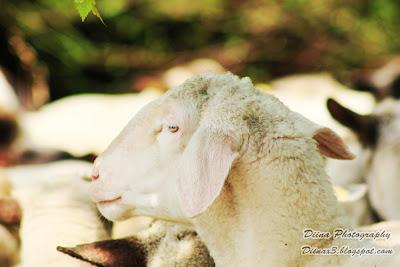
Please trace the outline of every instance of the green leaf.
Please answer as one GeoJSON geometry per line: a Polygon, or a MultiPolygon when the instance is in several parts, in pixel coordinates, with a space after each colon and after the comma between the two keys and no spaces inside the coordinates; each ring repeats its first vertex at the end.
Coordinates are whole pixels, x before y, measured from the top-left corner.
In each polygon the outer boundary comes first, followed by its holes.
{"type": "Polygon", "coordinates": [[[105,24],[96,6],[94,5],[92,9],[92,11],[93,15],[94,15],[100,19],[104,26],[105,24]]]}
{"type": "Polygon", "coordinates": [[[95,0],[74,0],[75,5],[79,13],[82,20],[83,22],[85,19],[91,10],[92,11],[94,7],[95,9],[95,0]]]}

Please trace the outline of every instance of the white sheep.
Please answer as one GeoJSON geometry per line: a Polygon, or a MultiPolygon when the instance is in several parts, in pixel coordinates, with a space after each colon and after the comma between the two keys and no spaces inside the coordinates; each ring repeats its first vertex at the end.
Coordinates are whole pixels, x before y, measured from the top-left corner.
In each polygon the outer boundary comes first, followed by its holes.
{"type": "MultiPolygon", "coordinates": [[[[200,240],[195,232],[186,226],[182,226],[160,221],[156,221],[152,218],[141,216],[137,216],[123,221],[115,222],[112,229],[112,239],[86,244],[82,244],[72,248],[58,247],[59,251],[88,262],[110,267],[130,267],[134,261],[137,266],[159,267],[178,266],[197,266],[201,267],[214,266],[214,263],[205,246],[200,240]]],[[[345,188],[335,186],[335,192],[341,205],[350,216],[354,225],[364,225],[370,223],[371,221],[366,195],[367,190],[366,185],[352,185],[345,188]]]]}
{"type": "Polygon", "coordinates": [[[0,107],[0,166],[5,166],[9,164],[13,159],[17,151],[16,141],[17,142],[20,130],[18,124],[17,117],[10,113],[3,111],[0,107]]]}
{"type": "Polygon", "coordinates": [[[153,221],[147,228],[138,232],[132,236],[119,239],[105,240],[92,243],[79,245],[71,248],[59,247],[59,251],[99,266],[118,267],[144,266],[151,267],[168,267],[172,266],[181,267],[210,267],[215,266],[213,261],[207,249],[194,231],[185,226],[176,225],[161,221],[153,221]]]}
{"type": "Polygon", "coordinates": [[[45,105],[35,111],[27,111],[23,110],[13,89],[0,68],[0,166],[17,161],[23,156],[23,152],[30,150],[52,156],[53,152],[64,151],[76,157],[92,154],[97,154],[104,150],[108,144],[125,125],[129,119],[133,115],[144,105],[158,97],[162,93],[153,89],[149,89],[137,94],[112,95],[98,94],[85,94],[66,97],[45,105]]]}
{"type": "Polygon", "coordinates": [[[13,145],[18,137],[19,130],[17,120],[17,116],[16,114],[20,111],[21,107],[17,97],[12,87],[9,83],[2,69],[0,67],[0,167],[9,164],[12,159],[14,153],[14,149],[13,145]]]}
{"type": "Polygon", "coordinates": [[[393,220],[400,219],[400,210],[399,206],[400,200],[400,158],[399,154],[400,150],[400,100],[387,99],[379,103],[371,114],[365,115],[361,115],[343,106],[332,99],[328,101],[328,106],[334,118],[355,132],[364,146],[363,157],[365,158],[363,168],[366,179],[369,189],[369,196],[372,206],[381,218],[387,220],[393,220]]]}
{"type": "Polygon", "coordinates": [[[175,66],[165,71],[162,75],[162,79],[166,86],[170,88],[178,85],[182,83],[186,80],[198,74],[208,71],[220,73],[225,71],[224,67],[219,63],[213,59],[205,58],[201,58],[191,61],[187,62],[183,64],[175,66]]]}
{"type": "Polygon", "coordinates": [[[43,106],[37,111],[22,113],[20,117],[21,133],[23,143],[20,145],[37,150],[54,150],[67,152],[77,157],[92,153],[97,154],[101,152],[126,124],[135,113],[146,104],[158,97],[161,93],[155,90],[147,90],[137,94],[108,95],[100,94],[89,94],[66,97],[43,106]]]}
{"type": "Polygon", "coordinates": [[[368,247],[370,243],[365,241],[338,239],[303,239],[304,229],[311,228],[331,234],[338,228],[348,228],[350,223],[338,203],[331,184],[324,170],[324,156],[342,159],[354,158],[339,137],[332,130],[320,126],[291,111],[277,99],[256,89],[248,78],[241,79],[231,74],[205,74],[196,77],[169,91],[163,96],[142,109],[96,161],[92,174],[91,195],[103,215],[110,220],[120,220],[136,215],[146,215],[191,224],[209,250],[217,266],[400,266],[399,255],[366,257],[301,255],[303,246],[322,248],[348,246],[352,248],[368,247]]]}
{"type": "Polygon", "coordinates": [[[272,90],[267,91],[279,99],[292,110],[299,113],[308,119],[335,130],[339,135],[344,137],[351,136],[352,132],[332,118],[325,104],[328,98],[333,98],[337,99],[346,105],[352,107],[357,113],[366,114],[371,112],[376,104],[372,94],[368,92],[362,92],[353,90],[343,85],[337,81],[330,75],[326,73],[317,73],[315,74],[308,74],[288,76],[275,80],[271,81],[270,85],[272,90]]]}
{"type": "Polygon", "coordinates": [[[20,259],[21,261],[19,266],[34,267],[59,266],[90,266],[90,265],[65,256],[55,250],[58,245],[72,246],[82,243],[97,241],[109,237],[95,207],[89,198],[88,191],[88,183],[81,178],[87,174],[92,164],[76,161],[63,161],[33,166],[21,166],[6,169],[6,174],[12,184],[12,195],[17,199],[21,206],[23,214],[20,226],[19,234],[21,241],[20,259]]]}

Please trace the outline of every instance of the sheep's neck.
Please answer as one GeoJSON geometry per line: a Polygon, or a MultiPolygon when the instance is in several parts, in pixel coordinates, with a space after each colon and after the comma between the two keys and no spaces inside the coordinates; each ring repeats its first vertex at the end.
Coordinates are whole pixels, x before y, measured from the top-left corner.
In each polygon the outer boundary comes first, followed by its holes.
{"type": "Polygon", "coordinates": [[[311,260],[310,256],[301,256],[301,246],[308,245],[319,247],[330,246],[330,240],[307,240],[303,238],[303,232],[305,228],[311,228],[322,231],[332,231],[337,227],[347,227],[347,221],[340,210],[331,186],[325,174],[322,170],[320,176],[309,179],[309,175],[315,175],[315,173],[304,173],[296,175],[293,181],[280,179],[280,177],[252,177],[251,183],[243,183],[248,177],[231,177],[220,196],[207,211],[193,220],[196,230],[209,249],[216,262],[217,266],[305,266],[311,260]],[[278,191],[273,188],[280,188],[278,191]]]}

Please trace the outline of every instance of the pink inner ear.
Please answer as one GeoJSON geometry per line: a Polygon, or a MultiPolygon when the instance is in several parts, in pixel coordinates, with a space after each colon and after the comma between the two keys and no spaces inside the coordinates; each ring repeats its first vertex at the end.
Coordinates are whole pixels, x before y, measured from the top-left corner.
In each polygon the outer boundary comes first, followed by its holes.
{"type": "Polygon", "coordinates": [[[328,128],[323,128],[317,130],[314,134],[313,138],[317,141],[319,150],[321,154],[327,157],[337,159],[350,160],[355,158],[354,154],[349,151],[347,147],[339,136],[334,132],[328,128]]]}
{"type": "Polygon", "coordinates": [[[232,164],[239,154],[233,151],[229,139],[212,134],[208,130],[200,129],[194,135],[185,152],[183,157],[184,161],[178,181],[178,189],[179,195],[183,209],[189,217],[194,217],[205,211],[214,201],[220,193],[224,185],[226,179],[229,174],[232,164]]]}

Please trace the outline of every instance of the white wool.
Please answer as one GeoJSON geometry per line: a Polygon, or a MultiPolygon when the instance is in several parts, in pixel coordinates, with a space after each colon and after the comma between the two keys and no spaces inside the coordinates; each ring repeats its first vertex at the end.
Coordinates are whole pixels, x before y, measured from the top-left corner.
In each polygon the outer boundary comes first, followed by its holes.
{"type": "Polygon", "coordinates": [[[142,216],[135,216],[137,217],[130,218],[126,220],[113,223],[111,236],[113,239],[129,237],[139,232],[148,228],[154,220],[153,218],[142,216]]]}
{"type": "Polygon", "coordinates": [[[328,155],[330,151],[342,158],[350,158],[349,153],[334,133],[311,122],[286,107],[276,98],[256,90],[248,78],[241,79],[231,74],[207,74],[198,76],[171,90],[161,98],[142,109],[97,160],[93,173],[100,177],[91,184],[91,193],[101,211],[106,217],[116,220],[135,215],[149,215],[192,224],[213,257],[217,266],[394,266],[400,266],[400,255],[359,257],[341,256],[300,256],[300,248],[304,245],[323,247],[347,245],[353,248],[372,246],[368,241],[331,240],[311,240],[302,238],[303,229],[308,228],[330,232],[339,227],[348,228],[350,223],[337,201],[331,184],[324,170],[324,160],[321,154],[328,155]],[[234,163],[227,176],[224,172],[230,162],[234,163]],[[181,132],[170,129],[170,125],[182,127],[181,132]],[[216,155],[223,155],[218,158],[207,158],[216,155]]]}
{"type": "Polygon", "coordinates": [[[107,237],[107,233],[94,205],[91,201],[88,194],[88,182],[83,180],[83,176],[88,174],[92,164],[76,161],[63,161],[49,164],[15,167],[7,169],[7,175],[13,186],[13,195],[20,203],[23,213],[20,227],[21,249],[21,261],[20,266],[32,267],[63,266],[90,266],[90,265],[64,255],[57,251],[56,247],[60,245],[67,246],[72,246],[82,243],[96,241],[107,237]]]}
{"type": "Polygon", "coordinates": [[[338,100],[346,106],[350,107],[355,111],[361,114],[367,114],[371,112],[376,104],[374,98],[371,93],[355,91],[341,84],[332,78],[332,76],[326,73],[321,73],[317,74],[307,74],[290,76],[278,79],[271,82],[271,86],[272,90],[267,91],[278,98],[292,110],[301,114],[312,121],[330,128],[334,130],[341,136],[354,154],[358,156],[350,161],[340,161],[333,159],[327,159],[326,170],[333,183],[339,185],[345,185],[363,182],[363,167],[364,159],[361,152],[362,148],[352,132],[332,118],[326,106],[326,102],[328,98],[333,98],[338,100]]]}
{"type": "Polygon", "coordinates": [[[5,264],[5,266],[9,266],[7,265],[13,263],[17,260],[18,250],[18,244],[16,239],[5,227],[0,224],[0,266],[4,266],[1,264],[5,264]]]}
{"type": "Polygon", "coordinates": [[[225,72],[224,67],[214,60],[207,58],[200,58],[192,61],[186,64],[173,67],[169,69],[164,73],[162,77],[164,81],[168,87],[174,87],[179,85],[188,79],[196,75],[207,71],[218,72],[225,72]]]}
{"type": "Polygon", "coordinates": [[[365,156],[368,160],[364,167],[366,179],[369,187],[369,195],[372,205],[383,219],[388,220],[400,220],[400,211],[399,207],[400,199],[400,159],[399,155],[400,151],[400,101],[391,99],[388,99],[378,104],[372,114],[378,116],[380,123],[378,133],[378,142],[375,148],[364,150],[365,156]]]}
{"type": "Polygon", "coordinates": [[[135,113],[146,104],[159,96],[161,92],[154,90],[147,90],[137,94],[112,95],[96,94],[88,94],[66,97],[46,105],[41,108],[37,111],[21,114],[21,124],[25,141],[27,146],[39,149],[45,149],[65,151],[75,156],[80,156],[91,153],[97,154],[104,150],[108,144],[126,124],[135,113]]]}
{"type": "MultiPolygon", "coordinates": [[[[171,266],[182,267],[188,266],[199,267],[211,267],[213,264],[204,245],[198,236],[194,234],[192,230],[186,226],[176,225],[160,221],[156,221],[151,228],[143,232],[150,232],[155,230],[158,234],[162,233],[163,237],[162,238],[148,260],[147,267],[167,267],[171,266]]],[[[154,231],[151,235],[155,235],[154,231]]],[[[141,236],[146,236],[142,233],[141,236]]]]}
{"type": "Polygon", "coordinates": [[[7,80],[7,79],[2,70],[0,68],[0,110],[4,110],[11,113],[16,112],[20,109],[20,105],[17,97],[15,94],[14,90],[7,80]]]}

